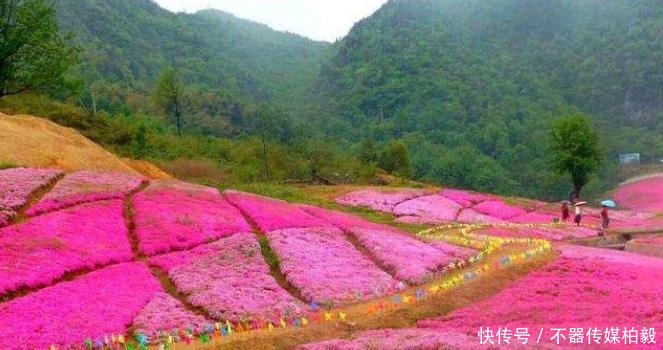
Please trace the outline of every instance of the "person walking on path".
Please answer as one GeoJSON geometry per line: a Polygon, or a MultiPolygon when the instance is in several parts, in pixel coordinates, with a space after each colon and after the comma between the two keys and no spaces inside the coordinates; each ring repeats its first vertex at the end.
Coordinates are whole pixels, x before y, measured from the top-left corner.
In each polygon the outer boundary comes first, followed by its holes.
{"type": "Polygon", "coordinates": [[[607,229],[609,225],[610,220],[609,216],[608,207],[609,206],[603,205],[601,212],[602,224],[602,231],[600,232],[600,236],[603,236],[604,233],[607,229]]]}
{"type": "Polygon", "coordinates": [[[569,202],[565,201],[562,202],[561,211],[561,221],[563,222],[567,222],[570,216],[570,211],[568,206],[569,202]]]}
{"type": "Polygon", "coordinates": [[[580,224],[582,217],[581,202],[577,202],[574,204],[575,208],[575,213],[574,222],[576,226],[580,226],[580,224]]]}

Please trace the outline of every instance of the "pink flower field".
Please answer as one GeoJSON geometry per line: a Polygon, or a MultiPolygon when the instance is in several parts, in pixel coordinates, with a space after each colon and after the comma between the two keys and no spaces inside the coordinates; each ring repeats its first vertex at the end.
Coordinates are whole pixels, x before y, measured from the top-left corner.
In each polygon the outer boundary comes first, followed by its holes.
{"type": "MultiPolygon", "coordinates": [[[[577,239],[597,237],[597,228],[550,224],[557,216],[555,205],[449,189],[436,193],[420,189],[358,190],[339,197],[336,202],[391,213],[398,222],[441,226],[415,236],[416,226],[379,224],[351,214],[230,190],[220,193],[217,189],[171,180],[156,180],[143,187],[144,180],[123,174],[83,171],[66,175],[34,206],[12,224],[11,219],[61,176],[55,170],[12,169],[0,171],[0,335],[0,350],[85,349],[84,341],[101,342],[110,335],[145,333],[158,343],[162,332],[200,330],[216,322],[248,322],[254,326],[270,323],[287,331],[258,339],[278,345],[283,338],[289,344],[313,341],[299,350],[381,350],[567,348],[551,344],[552,328],[613,328],[656,329],[656,346],[627,347],[620,344],[608,348],[658,349],[663,341],[663,258],[663,235],[650,233],[663,224],[656,205],[641,198],[649,196],[656,203],[659,177],[622,185],[615,197],[632,210],[611,210],[611,229],[624,229],[635,238],[626,243],[627,252],[570,245],[577,239]],[[461,309],[441,308],[435,314],[422,307],[426,314],[403,325],[409,328],[367,330],[356,318],[359,311],[385,302],[398,304],[390,315],[397,315],[418,303],[430,302],[427,291],[435,292],[438,285],[441,298],[470,298],[461,309]],[[476,250],[432,240],[438,231],[448,239],[486,240],[487,266],[462,271],[449,282],[425,284],[452,263],[478,255],[476,250]],[[543,343],[526,347],[480,345],[478,331],[487,328],[528,328],[535,338],[543,327],[543,343]],[[513,263],[527,269],[526,258],[540,265],[528,272],[523,270],[499,291],[486,290],[485,277],[496,268],[507,276],[513,263]],[[553,242],[555,254],[536,254],[550,247],[547,242],[533,240],[531,249],[507,240],[487,240],[482,235],[497,237],[530,237],[553,242]],[[331,329],[344,332],[348,338],[319,341],[331,329]],[[447,293],[450,282],[470,289],[447,293]],[[413,295],[412,303],[398,300],[398,296],[413,295]],[[316,303],[323,311],[307,315],[316,303]],[[312,332],[300,333],[305,326],[311,321],[312,332]],[[490,225],[443,225],[456,222],[490,225]]],[[[242,332],[221,341],[233,347],[236,340],[247,346],[263,333],[242,332]]],[[[587,206],[583,223],[598,224],[598,211],[587,206]]],[[[202,344],[194,338],[192,348],[212,348],[202,344]]],[[[479,247],[481,242],[463,241],[468,246],[479,247]]],[[[458,306],[458,299],[441,299],[458,306]]],[[[178,344],[174,348],[189,349],[188,345],[178,344]]],[[[380,323],[381,314],[370,311],[380,323]]],[[[96,345],[92,349],[116,348],[96,345]]],[[[380,324],[379,328],[398,323],[380,324]]]]}
{"type": "Polygon", "coordinates": [[[365,207],[378,211],[392,213],[394,207],[398,204],[417,197],[424,196],[430,192],[426,190],[412,189],[395,189],[388,191],[369,190],[362,190],[351,192],[336,198],[336,202],[343,205],[365,207]]]}
{"type": "MultiPolygon", "coordinates": [[[[399,280],[412,284],[418,284],[427,280],[432,273],[440,270],[451,261],[460,258],[454,253],[458,253],[464,249],[462,248],[441,242],[436,242],[439,248],[421,241],[404,232],[400,231],[389,226],[372,223],[352,215],[310,206],[299,206],[306,211],[341,229],[354,238],[376,260],[399,280]]],[[[470,249],[465,251],[477,253],[470,249]]]]}
{"type": "Polygon", "coordinates": [[[168,333],[174,330],[178,331],[185,327],[198,330],[213,322],[203,317],[185,309],[181,302],[164,292],[157,292],[149,302],[134,319],[132,328],[138,333],[146,334],[148,337],[155,338],[159,336],[162,331],[168,333]]]}
{"type": "Polygon", "coordinates": [[[156,181],[133,198],[135,230],[139,241],[139,248],[144,254],[151,255],[190,248],[206,243],[240,232],[250,232],[251,228],[239,211],[225,200],[215,189],[171,181],[156,181]]]}
{"type": "MultiPolygon", "coordinates": [[[[501,327],[526,327],[537,332],[541,329],[578,327],[586,330],[596,326],[602,331],[607,327],[626,327],[663,329],[663,304],[660,299],[663,294],[663,260],[616,251],[561,245],[561,257],[539,270],[532,273],[491,298],[437,319],[419,322],[420,327],[475,334],[483,327],[490,327],[495,330],[501,327]]],[[[544,334],[548,340],[552,334],[544,334]]],[[[659,334],[658,343],[663,341],[659,334]]]]}
{"type": "Polygon", "coordinates": [[[275,279],[271,276],[269,267],[264,260],[256,237],[251,233],[239,233],[210,244],[198,247],[190,251],[174,253],[151,258],[149,263],[166,271],[180,292],[186,295],[192,305],[204,308],[215,319],[237,321],[241,318],[259,318],[275,320],[288,313],[295,314],[300,312],[301,304],[278,285],[275,279]]]}
{"type": "Polygon", "coordinates": [[[123,217],[123,203],[118,199],[87,204],[33,218],[25,223],[0,229],[0,295],[24,288],[33,288],[47,285],[69,273],[98,267],[114,263],[127,261],[133,258],[126,226],[123,217]]]}
{"type": "Polygon", "coordinates": [[[133,319],[154,296],[162,290],[159,284],[152,276],[146,266],[140,263],[129,263],[112,266],[86,275],[70,282],[65,282],[13,300],[0,305],[0,329],[4,336],[0,338],[0,349],[7,350],[48,349],[52,343],[63,349],[71,346],[82,347],[85,339],[97,339],[109,334],[126,334],[133,319]]]}
{"type": "Polygon", "coordinates": [[[114,173],[87,171],[81,171],[68,174],[48,193],[35,205],[26,211],[26,215],[33,216],[82,203],[111,199],[123,199],[131,192],[135,190],[141,185],[144,180],[122,173],[114,173]]]}
{"type": "Polygon", "coordinates": [[[26,205],[31,194],[55,180],[63,173],[57,170],[45,169],[13,168],[12,169],[0,170],[0,227],[7,225],[12,218],[17,214],[17,210],[26,205]]]}
{"type": "Polygon", "coordinates": [[[627,209],[654,212],[663,212],[663,175],[659,176],[655,176],[626,184],[619,187],[614,194],[614,198],[620,206],[627,209]]]}
{"type": "Polygon", "coordinates": [[[393,208],[393,213],[399,217],[397,221],[402,221],[410,223],[424,223],[433,224],[448,223],[456,221],[457,216],[463,207],[454,201],[439,195],[434,194],[413,199],[398,204],[393,208]]]}
{"type": "Polygon", "coordinates": [[[492,200],[490,201],[485,201],[473,207],[473,210],[485,215],[502,220],[506,220],[510,219],[514,217],[525,215],[527,211],[521,208],[506,204],[506,203],[500,200],[492,200]]]}
{"type": "Polygon", "coordinates": [[[468,191],[452,189],[443,189],[439,194],[458,203],[465,207],[470,207],[479,203],[495,199],[496,197],[490,195],[484,194],[468,191]]]}
{"type": "Polygon", "coordinates": [[[277,230],[266,233],[272,248],[280,260],[281,269],[289,283],[299,289],[305,299],[321,303],[332,301],[336,304],[343,304],[365,296],[381,296],[392,291],[398,283],[385,272],[381,270],[371,261],[354,248],[346,239],[343,232],[338,229],[329,227],[314,227],[277,230]]]}
{"type": "Polygon", "coordinates": [[[412,284],[420,284],[429,280],[434,272],[440,271],[444,266],[457,259],[452,255],[445,254],[441,249],[437,249],[406,234],[400,234],[390,230],[386,231],[362,228],[354,228],[349,233],[383,266],[399,280],[412,284]]]}
{"type": "Polygon", "coordinates": [[[280,200],[237,191],[225,191],[224,194],[227,200],[237,207],[248,216],[258,227],[261,231],[266,232],[279,229],[308,227],[325,226],[323,221],[307,213],[299,207],[280,200]]]}

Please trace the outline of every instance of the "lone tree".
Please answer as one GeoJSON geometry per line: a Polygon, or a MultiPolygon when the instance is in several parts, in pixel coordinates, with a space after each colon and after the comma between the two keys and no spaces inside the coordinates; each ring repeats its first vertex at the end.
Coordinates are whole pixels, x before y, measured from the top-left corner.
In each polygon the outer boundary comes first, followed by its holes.
{"type": "Polygon", "coordinates": [[[180,79],[176,70],[172,68],[167,68],[162,74],[158,82],[155,97],[157,105],[164,110],[167,115],[175,120],[176,127],[178,136],[182,137],[183,112],[184,92],[184,86],[180,79]]]}
{"type": "Polygon", "coordinates": [[[46,91],[70,86],[65,78],[65,73],[77,60],[77,47],[67,45],[65,38],[60,34],[54,10],[49,1],[45,0],[0,0],[0,97],[31,91],[46,91]]]}
{"type": "Polygon", "coordinates": [[[553,156],[555,169],[562,174],[568,173],[571,176],[576,194],[579,195],[582,188],[589,181],[589,175],[597,169],[601,163],[602,157],[599,147],[599,138],[597,134],[586,117],[582,116],[570,116],[558,120],[553,126],[551,134],[552,140],[551,150],[553,156]]]}

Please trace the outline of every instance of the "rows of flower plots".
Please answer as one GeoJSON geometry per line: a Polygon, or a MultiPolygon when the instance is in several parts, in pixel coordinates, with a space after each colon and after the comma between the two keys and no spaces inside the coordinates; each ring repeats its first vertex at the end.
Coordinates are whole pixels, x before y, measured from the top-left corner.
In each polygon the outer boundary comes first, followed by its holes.
{"type": "Polygon", "coordinates": [[[112,199],[123,199],[131,192],[135,190],[142,184],[144,180],[122,173],[118,173],[87,171],[80,171],[65,175],[63,179],[57,183],[53,189],[49,192],[36,204],[26,211],[26,215],[33,216],[83,203],[112,199]]]}
{"type": "MultiPolygon", "coordinates": [[[[499,225],[508,224],[549,224],[560,219],[560,211],[555,205],[521,199],[510,201],[493,196],[458,190],[445,189],[437,193],[429,194],[419,191],[404,189],[384,192],[373,190],[361,190],[348,193],[337,198],[336,203],[354,206],[362,206],[393,214],[398,222],[414,224],[432,224],[436,225],[455,222],[460,223],[499,225]]],[[[663,219],[651,213],[622,210],[614,210],[610,212],[612,228],[624,228],[663,227],[663,219]]],[[[570,238],[588,237],[583,230],[566,227],[562,229],[553,231],[540,230],[535,232],[521,231],[516,233],[521,234],[537,233],[539,237],[555,240],[570,238]]],[[[582,223],[586,230],[593,228],[593,236],[596,236],[596,229],[601,223],[601,218],[598,210],[588,207],[583,209],[583,218],[582,223]]],[[[624,188],[622,192],[632,191],[636,197],[644,195],[638,182],[630,187],[624,188]]],[[[625,201],[629,198],[624,195],[625,201]]]]}
{"type": "Polygon", "coordinates": [[[147,188],[136,195],[133,199],[133,214],[136,234],[138,238],[140,251],[149,256],[156,254],[179,250],[187,249],[225,237],[240,232],[251,232],[250,227],[240,212],[220,195],[216,189],[173,181],[155,181],[147,188]]]}
{"type": "Polygon", "coordinates": [[[125,334],[133,319],[140,311],[158,292],[162,291],[161,286],[143,263],[128,263],[108,267],[88,274],[70,282],[64,282],[8,302],[0,304],[0,329],[5,336],[0,337],[0,348],[10,350],[37,349],[48,349],[52,344],[60,348],[67,348],[73,345],[82,345],[87,338],[102,337],[106,334],[125,334]]]}
{"type": "Polygon", "coordinates": [[[449,264],[453,265],[457,260],[465,260],[474,255],[476,251],[437,241],[434,246],[421,241],[404,232],[400,231],[388,226],[376,224],[351,215],[310,206],[299,206],[304,210],[317,217],[341,229],[362,248],[369,252],[372,258],[399,280],[412,284],[420,284],[431,278],[434,273],[439,271],[449,264]]]}
{"type": "Polygon", "coordinates": [[[33,288],[48,285],[67,274],[95,268],[113,263],[128,261],[134,257],[129,243],[127,229],[123,217],[123,202],[119,200],[112,200],[85,204],[40,216],[20,224],[0,229],[0,295],[26,288],[33,288]]]}
{"type": "Polygon", "coordinates": [[[17,210],[26,205],[29,199],[30,195],[39,189],[56,180],[62,173],[56,170],[42,169],[16,168],[11,169],[0,170],[0,227],[8,225],[11,219],[17,215],[17,210]]]}
{"type": "Polygon", "coordinates": [[[270,275],[270,269],[262,256],[260,246],[255,235],[251,233],[239,233],[213,243],[201,246],[189,251],[172,253],[149,259],[150,264],[166,271],[180,293],[184,294],[191,305],[205,309],[214,319],[237,321],[254,319],[258,318],[273,321],[278,320],[284,315],[295,316],[301,313],[301,303],[279,286],[274,277],[270,275]]]}
{"type": "Polygon", "coordinates": [[[350,339],[337,339],[301,346],[302,350],[332,349],[337,350],[372,349],[430,349],[451,348],[455,349],[512,348],[552,349],[577,347],[588,348],[601,348],[605,347],[655,349],[663,340],[658,332],[663,326],[663,306],[660,302],[663,291],[663,285],[659,282],[663,275],[663,260],[616,251],[564,245],[559,245],[560,256],[552,262],[491,297],[442,317],[418,322],[417,328],[392,330],[369,331],[356,334],[350,339]],[[480,330],[493,330],[489,339],[486,332],[480,335],[480,330]],[[514,336],[518,328],[521,336],[514,336]],[[555,338],[557,332],[561,333],[561,337],[555,338]]]}

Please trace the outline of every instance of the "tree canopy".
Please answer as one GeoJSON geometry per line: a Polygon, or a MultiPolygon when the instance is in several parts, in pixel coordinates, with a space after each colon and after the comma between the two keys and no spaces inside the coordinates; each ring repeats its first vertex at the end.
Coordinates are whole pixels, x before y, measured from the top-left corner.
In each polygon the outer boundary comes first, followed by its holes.
{"type": "Polygon", "coordinates": [[[46,91],[56,88],[62,88],[68,85],[65,74],[76,61],[76,49],[68,44],[60,32],[54,10],[49,2],[45,0],[2,0],[0,4],[0,97],[31,91],[46,91]]]}
{"type": "Polygon", "coordinates": [[[590,174],[598,168],[602,160],[602,156],[599,147],[599,138],[597,134],[593,129],[588,119],[583,116],[569,116],[561,119],[555,122],[551,132],[551,138],[552,142],[551,146],[554,168],[562,174],[568,173],[571,177],[576,194],[580,194],[581,189],[588,183],[590,174]]]}

